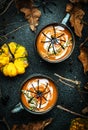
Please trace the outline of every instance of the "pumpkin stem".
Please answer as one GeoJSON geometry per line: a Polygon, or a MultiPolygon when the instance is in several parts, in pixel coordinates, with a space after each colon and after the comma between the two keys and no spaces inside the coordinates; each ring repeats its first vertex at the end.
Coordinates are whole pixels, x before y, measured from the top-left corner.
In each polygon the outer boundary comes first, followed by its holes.
{"type": "Polygon", "coordinates": [[[11,59],[10,61],[14,61],[14,56],[10,49],[9,45],[7,44],[6,44],[10,53],[12,58],[11,59]]]}

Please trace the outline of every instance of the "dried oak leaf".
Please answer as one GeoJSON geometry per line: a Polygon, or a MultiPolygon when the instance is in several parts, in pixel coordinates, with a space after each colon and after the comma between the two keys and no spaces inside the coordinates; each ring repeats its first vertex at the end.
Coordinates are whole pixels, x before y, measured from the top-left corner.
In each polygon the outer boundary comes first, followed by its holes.
{"type": "Polygon", "coordinates": [[[32,0],[15,0],[16,6],[20,11],[20,12],[24,13],[25,17],[25,20],[26,18],[29,23],[30,27],[32,31],[36,31],[36,27],[37,27],[39,23],[39,19],[41,15],[41,12],[38,8],[34,7],[33,2],[32,0]]]}
{"type": "Polygon", "coordinates": [[[66,8],[66,12],[70,12],[69,13],[72,11],[73,7],[74,7],[72,3],[67,3],[66,8]]]}
{"type": "Polygon", "coordinates": [[[79,54],[78,58],[81,62],[83,64],[84,72],[85,73],[87,73],[88,71],[88,47],[83,46],[85,45],[80,45],[80,56],[79,54]]]}
{"type": "Polygon", "coordinates": [[[13,130],[44,130],[44,128],[52,122],[52,118],[48,119],[44,121],[40,121],[31,123],[28,123],[27,125],[21,124],[23,125],[14,125],[12,129],[13,130]]]}
{"type": "Polygon", "coordinates": [[[72,27],[74,27],[75,34],[79,37],[82,37],[82,33],[83,27],[84,26],[82,22],[83,17],[85,14],[85,12],[81,9],[75,6],[74,7],[71,13],[70,22],[72,27]]]}
{"type": "Polygon", "coordinates": [[[29,9],[25,8],[23,8],[19,10],[25,14],[25,17],[28,21],[30,25],[31,30],[34,31],[36,30],[36,26],[38,26],[38,20],[41,15],[41,12],[36,8],[29,9]]]}
{"type": "Polygon", "coordinates": [[[13,130],[25,130],[26,126],[27,125],[21,124],[23,125],[14,125],[12,129],[13,130]]]}

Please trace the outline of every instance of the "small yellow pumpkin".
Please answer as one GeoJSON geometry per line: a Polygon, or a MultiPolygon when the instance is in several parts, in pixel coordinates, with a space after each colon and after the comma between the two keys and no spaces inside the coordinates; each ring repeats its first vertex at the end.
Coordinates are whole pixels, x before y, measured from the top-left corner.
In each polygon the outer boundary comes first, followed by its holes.
{"type": "Polygon", "coordinates": [[[1,47],[0,52],[0,69],[2,73],[6,76],[14,77],[15,76],[19,74],[21,74],[25,73],[25,68],[28,67],[29,64],[28,61],[27,57],[28,55],[26,48],[23,46],[14,42],[11,42],[7,44],[3,44],[1,47]]]}
{"type": "Polygon", "coordinates": [[[88,119],[80,118],[76,118],[72,120],[71,123],[70,130],[88,130],[88,119]]]}

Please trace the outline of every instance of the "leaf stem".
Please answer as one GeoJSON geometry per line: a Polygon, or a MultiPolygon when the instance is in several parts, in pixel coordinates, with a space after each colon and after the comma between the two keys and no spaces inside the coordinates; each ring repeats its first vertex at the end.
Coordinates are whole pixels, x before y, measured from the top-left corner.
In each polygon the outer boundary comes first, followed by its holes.
{"type": "Polygon", "coordinates": [[[80,81],[69,79],[59,75],[59,74],[54,73],[54,75],[58,77],[63,80],[68,81],[77,85],[80,85],[82,83],[80,81]]]}
{"type": "Polygon", "coordinates": [[[10,130],[10,128],[5,118],[3,118],[3,120],[6,125],[8,129],[9,130],[10,130]]]}
{"type": "Polygon", "coordinates": [[[29,25],[27,24],[29,23],[25,24],[21,26],[20,26],[8,33],[2,36],[0,36],[0,40],[4,40],[2,38],[8,39],[7,38],[7,36],[17,31],[25,26],[29,25]]]}
{"type": "Polygon", "coordinates": [[[86,100],[84,99],[84,97],[83,97],[83,93],[85,93],[88,94],[88,92],[82,91],[80,90],[80,83],[82,82],[76,80],[74,81],[75,80],[67,79],[67,78],[63,77],[55,73],[54,75],[55,75],[59,77],[59,81],[62,82],[64,84],[72,88],[74,88],[77,90],[81,98],[85,104],[88,105],[88,103],[86,102],[86,100]],[[65,81],[68,81],[75,84],[76,86],[74,86],[66,82],[65,81]],[[64,81],[64,80],[66,80],[64,81]]]}
{"type": "MultiPolygon", "coordinates": [[[[72,85],[67,83],[61,79],[59,79],[60,82],[72,88],[76,88],[76,87],[72,85]]],[[[88,94],[88,92],[86,91],[79,90],[77,89],[79,92],[83,93],[88,94]]]]}
{"type": "Polygon", "coordinates": [[[86,37],[86,39],[81,43],[80,47],[82,47],[87,41],[88,43],[88,37],[86,37]]]}
{"type": "Polygon", "coordinates": [[[88,116],[83,115],[79,113],[72,111],[60,105],[57,105],[57,109],[58,108],[65,111],[77,116],[79,116],[83,118],[88,118],[88,116]]]}
{"type": "Polygon", "coordinates": [[[5,8],[3,12],[0,13],[0,16],[6,13],[6,12],[14,1],[15,0],[11,0],[8,4],[6,8],[5,8]]]}
{"type": "Polygon", "coordinates": [[[72,85],[67,83],[61,79],[59,79],[60,82],[72,88],[74,88],[74,86],[72,85]]]}
{"type": "Polygon", "coordinates": [[[88,26],[88,22],[87,22],[83,20],[82,19],[82,23],[88,26]]]}

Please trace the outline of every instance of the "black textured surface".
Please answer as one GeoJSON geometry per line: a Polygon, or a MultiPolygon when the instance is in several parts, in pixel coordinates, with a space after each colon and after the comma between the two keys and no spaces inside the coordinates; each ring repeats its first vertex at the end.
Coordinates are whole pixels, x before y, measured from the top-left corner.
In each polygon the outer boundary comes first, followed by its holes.
{"type": "MultiPolygon", "coordinates": [[[[35,41],[36,36],[42,27],[43,27],[48,24],[55,22],[60,22],[63,18],[64,17],[66,12],[65,11],[66,4],[69,0],[55,0],[54,2],[56,3],[56,7],[52,5],[48,5],[53,12],[54,13],[50,13],[47,9],[45,15],[41,8],[39,9],[42,11],[42,15],[40,19],[38,28],[36,33],[34,33],[29,29],[29,25],[26,25],[17,31],[7,36],[8,38],[5,42],[7,42],[14,41],[23,45],[27,48],[28,52],[29,67],[26,70],[25,74],[17,76],[13,78],[5,77],[1,72],[0,75],[0,87],[3,95],[9,95],[9,99],[8,103],[4,105],[0,101],[0,115],[5,117],[11,128],[13,124],[28,123],[29,121],[42,120],[47,119],[45,118],[53,117],[54,119],[51,125],[47,126],[44,130],[69,130],[70,121],[74,118],[77,117],[54,107],[54,109],[48,113],[44,115],[40,116],[31,115],[31,114],[24,110],[20,112],[15,114],[11,114],[11,110],[19,101],[19,93],[21,86],[20,86],[22,82],[32,74],[38,73],[45,74],[51,77],[56,82],[59,93],[58,102],[56,103],[64,106],[74,111],[81,113],[81,109],[86,105],[82,100],[80,96],[76,90],[68,87],[59,82],[57,77],[53,75],[55,74],[53,73],[57,73],[63,76],[68,78],[80,80],[82,81],[81,86],[82,88],[87,81],[88,81],[88,77],[83,73],[83,69],[82,65],[78,59],[79,51],[79,46],[82,41],[88,36],[88,26],[85,26],[83,32],[83,37],[81,38],[77,38],[79,37],[75,36],[76,42],[75,48],[73,53],[72,54],[68,59],[61,63],[55,64],[51,64],[44,61],[38,56],[36,52],[34,47],[35,41]]],[[[27,24],[27,22],[24,18],[24,17],[21,13],[17,13],[17,10],[14,5],[2,16],[0,16],[0,35],[2,35],[6,34],[10,32],[16,28],[24,24],[27,24]]],[[[84,8],[86,12],[84,19],[88,21],[88,12],[87,14],[88,9],[88,5],[84,5],[84,8]]],[[[0,46],[4,43],[4,42],[0,42],[0,46]]],[[[88,101],[86,96],[84,96],[86,99],[88,101]]],[[[74,30],[71,27],[72,31],[74,30]]],[[[70,26],[68,22],[69,28],[70,26]]]]}

